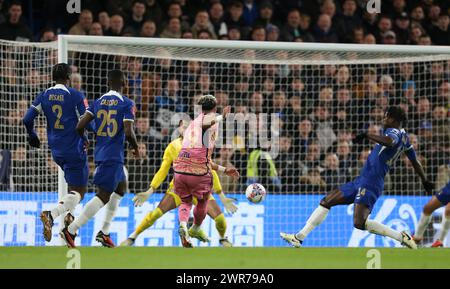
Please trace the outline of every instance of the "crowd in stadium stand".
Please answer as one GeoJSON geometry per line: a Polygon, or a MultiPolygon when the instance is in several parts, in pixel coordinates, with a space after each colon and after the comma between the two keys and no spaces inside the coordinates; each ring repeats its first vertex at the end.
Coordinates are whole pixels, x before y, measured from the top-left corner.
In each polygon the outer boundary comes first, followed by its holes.
{"type": "MultiPolygon", "coordinates": [[[[371,147],[368,141],[361,145],[352,144],[352,135],[362,131],[380,133],[385,108],[389,105],[401,105],[407,113],[409,120],[405,127],[428,173],[439,184],[448,175],[450,154],[450,61],[365,65],[286,65],[184,61],[105,55],[84,52],[71,59],[73,69],[72,86],[85,92],[89,102],[107,91],[105,80],[108,69],[119,68],[127,72],[128,86],[125,93],[135,101],[138,109],[135,125],[143,159],[137,160],[129,159],[127,163],[130,179],[130,191],[135,192],[146,190],[151,177],[156,170],[174,128],[169,121],[173,114],[183,112],[191,114],[197,96],[209,93],[217,96],[219,108],[232,104],[235,113],[272,113],[278,116],[282,124],[278,157],[271,159],[268,147],[237,150],[219,148],[215,155],[219,164],[236,166],[243,176],[238,184],[223,176],[224,191],[242,190],[247,183],[256,181],[265,185],[269,192],[326,192],[358,175],[371,147]],[[256,164],[258,174],[254,175],[252,164],[256,164]]],[[[48,12],[37,39],[21,18],[21,4],[13,1],[11,6],[1,8],[10,13],[0,16],[0,38],[12,40],[35,40],[45,42],[55,40],[57,32],[81,35],[94,35],[270,41],[335,42],[382,44],[450,45],[449,1],[425,0],[419,1],[393,0],[382,1],[382,14],[370,14],[365,9],[365,1],[348,0],[298,1],[213,1],[85,1],[81,13],[72,24],[59,18],[65,13],[65,1],[43,1],[43,10],[48,12]]],[[[46,160],[32,155],[39,152],[27,150],[24,133],[20,121],[34,94],[50,83],[48,70],[28,69],[22,79],[13,71],[19,67],[18,60],[1,53],[0,80],[1,91],[17,92],[13,85],[23,85],[29,99],[18,99],[13,109],[0,103],[1,126],[8,129],[9,142],[2,143],[0,149],[11,150],[13,190],[52,190],[54,187],[37,188],[35,184],[57,184],[54,180],[44,180],[31,183],[25,178],[32,173],[30,167],[46,166],[57,172],[50,159],[44,164],[30,165],[29,160],[46,160]]],[[[386,179],[386,193],[419,194],[423,192],[420,182],[405,157],[401,158],[386,179]]],[[[38,133],[45,140],[45,128],[38,133]]],[[[56,63],[56,54],[48,58],[56,63]]]]}

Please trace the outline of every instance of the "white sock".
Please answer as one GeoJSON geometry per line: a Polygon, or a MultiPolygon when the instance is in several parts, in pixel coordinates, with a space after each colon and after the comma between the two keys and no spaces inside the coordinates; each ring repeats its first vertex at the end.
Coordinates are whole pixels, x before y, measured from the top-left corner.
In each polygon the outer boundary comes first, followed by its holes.
{"type": "Polygon", "coordinates": [[[372,220],[367,219],[365,225],[367,230],[371,233],[377,234],[378,235],[387,236],[391,238],[400,242],[402,242],[402,236],[401,232],[400,232],[393,230],[387,226],[372,220]]]}
{"type": "Polygon", "coordinates": [[[81,197],[79,193],[75,191],[71,191],[71,193],[66,194],[61,200],[56,207],[51,210],[51,215],[54,221],[57,217],[58,217],[66,212],[72,212],[80,201],[81,197]]]}
{"type": "Polygon", "coordinates": [[[187,228],[187,222],[180,222],[180,226],[184,227],[182,228],[187,228]]]}
{"type": "Polygon", "coordinates": [[[431,217],[431,215],[427,216],[422,213],[424,212],[422,212],[418,225],[416,232],[414,233],[414,237],[419,239],[423,238],[424,233],[430,221],[431,217]]]}
{"type": "Polygon", "coordinates": [[[448,217],[444,217],[442,221],[441,230],[439,239],[442,243],[445,239],[445,238],[447,235],[450,228],[450,216],[448,217]]]}
{"type": "Polygon", "coordinates": [[[82,213],[69,225],[68,230],[71,234],[75,234],[80,227],[81,227],[89,221],[104,205],[104,204],[101,199],[96,196],[94,196],[85,206],[82,213]]]}
{"type": "Polygon", "coordinates": [[[109,234],[109,231],[112,220],[114,217],[117,209],[122,198],[123,197],[118,194],[115,193],[111,194],[109,202],[106,205],[105,217],[102,228],[102,232],[107,235],[109,234]]]}
{"type": "Polygon", "coordinates": [[[296,238],[302,241],[306,238],[306,237],[314,228],[318,226],[324,221],[327,216],[330,210],[320,205],[314,210],[314,211],[306,222],[305,226],[296,234],[296,238]]]}
{"type": "Polygon", "coordinates": [[[138,235],[135,231],[129,235],[128,238],[135,239],[136,239],[138,235]]]}

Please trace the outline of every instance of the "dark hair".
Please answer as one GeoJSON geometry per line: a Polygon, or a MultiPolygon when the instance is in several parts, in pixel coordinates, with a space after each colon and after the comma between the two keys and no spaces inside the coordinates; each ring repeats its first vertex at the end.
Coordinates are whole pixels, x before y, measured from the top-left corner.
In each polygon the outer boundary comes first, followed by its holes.
{"type": "Polygon", "coordinates": [[[144,0],[134,0],[132,3],[132,7],[136,4],[138,3],[143,5],[146,6],[146,4],[144,0]]]}
{"type": "Polygon", "coordinates": [[[204,95],[199,99],[198,104],[202,106],[202,111],[209,111],[213,109],[217,106],[217,102],[215,97],[212,95],[204,95]]]}
{"type": "Polygon", "coordinates": [[[407,120],[406,114],[404,110],[399,106],[390,106],[386,111],[386,116],[393,118],[393,119],[402,124],[404,124],[407,120]]]}
{"type": "Polygon", "coordinates": [[[115,70],[111,70],[108,74],[108,82],[120,83],[124,77],[124,73],[121,70],[117,69],[113,69],[115,70]]]}
{"type": "Polygon", "coordinates": [[[71,74],[72,72],[71,68],[68,64],[64,63],[59,63],[55,65],[52,70],[52,77],[53,81],[64,81],[70,79],[71,74]]]}

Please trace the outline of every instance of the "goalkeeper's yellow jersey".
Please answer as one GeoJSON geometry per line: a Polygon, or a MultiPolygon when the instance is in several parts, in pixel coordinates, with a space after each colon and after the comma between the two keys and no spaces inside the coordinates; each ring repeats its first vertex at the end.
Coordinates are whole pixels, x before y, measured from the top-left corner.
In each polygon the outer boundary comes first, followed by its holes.
{"type": "MultiPolygon", "coordinates": [[[[177,157],[182,147],[182,138],[177,138],[168,145],[165,150],[164,153],[161,165],[158,171],[154,176],[151,182],[151,187],[155,190],[159,188],[159,187],[166,178],[172,165],[172,164],[177,157]]],[[[222,187],[218,176],[216,171],[212,169],[213,183],[213,189],[215,193],[222,193],[222,187]]],[[[170,188],[173,188],[173,178],[170,184],[170,188]]]]}

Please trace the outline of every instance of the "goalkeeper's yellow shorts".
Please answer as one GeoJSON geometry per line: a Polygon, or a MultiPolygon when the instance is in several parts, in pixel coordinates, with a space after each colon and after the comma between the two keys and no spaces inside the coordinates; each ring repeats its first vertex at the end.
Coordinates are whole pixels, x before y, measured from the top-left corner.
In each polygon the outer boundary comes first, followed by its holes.
{"type": "MultiPolygon", "coordinates": [[[[180,197],[174,192],[174,181],[172,178],[172,182],[171,180],[169,187],[165,193],[171,196],[172,196],[175,201],[176,206],[178,207],[181,203],[182,202],[180,197]]],[[[193,205],[197,205],[198,202],[196,197],[194,195],[192,201],[193,205]]],[[[215,199],[213,195],[214,194],[210,194],[208,200],[210,201],[215,199]]]]}

